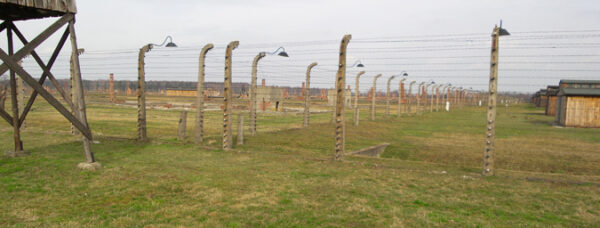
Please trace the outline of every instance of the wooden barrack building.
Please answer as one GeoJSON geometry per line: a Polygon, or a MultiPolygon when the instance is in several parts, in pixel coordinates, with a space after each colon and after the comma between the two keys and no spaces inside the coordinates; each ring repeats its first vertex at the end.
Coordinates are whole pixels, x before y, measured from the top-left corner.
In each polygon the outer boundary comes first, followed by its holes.
{"type": "Polygon", "coordinates": [[[567,87],[565,88],[561,88],[558,94],[557,103],[556,121],[559,125],[567,127],[600,128],[600,88],[571,88],[567,87]]]}

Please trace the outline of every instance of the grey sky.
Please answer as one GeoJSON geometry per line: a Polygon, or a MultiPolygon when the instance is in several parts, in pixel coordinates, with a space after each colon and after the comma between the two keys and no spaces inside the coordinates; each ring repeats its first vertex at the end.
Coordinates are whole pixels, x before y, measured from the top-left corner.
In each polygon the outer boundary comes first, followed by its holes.
{"type": "MultiPolygon", "coordinates": [[[[540,85],[558,82],[557,78],[566,75],[590,79],[600,72],[598,57],[535,59],[544,64],[530,65],[514,65],[523,59],[502,56],[529,55],[566,55],[581,54],[600,55],[598,47],[574,49],[564,48],[557,51],[517,49],[532,44],[544,42],[572,44],[577,43],[600,43],[600,37],[576,37],[554,40],[544,39],[542,35],[554,33],[520,33],[535,31],[594,30],[585,34],[600,35],[600,4],[596,1],[520,0],[494,1],[490,0],[400,1],[325,1],[307,0],[297,1],[237,0],[229,1],[207,0],[203,1],[111,0],[78,0],[77,28],[79,44],[87,50],[82,56],[84,79],[106,79],[109,72],[115,72],[117,79],[135,80],[137,50],[145,44],[161,42],[166,35],[172,35],[179,46],[178,50],[155,49],[148,54],[148,80],[195,80],[197,69],[197,54],[204,44],[211,42],[218,47],[209,54],[208,81],[222,81],[223,48],[230,40],[240,40],[240,49],[234,52],[235,68],[234,81],[249,82],[250,62],[257,51],[271,51],[284,44],[291,57],[287,59],[269,57],[261,62],[261,76],[273,84],[300,86],[306,66],[313,61],[320,61],[322,70],[315,72],[315,86],[333,87],[336,54],[340,38],[347,33],[354,35],[349,47],[350,60],[363,59],[367,73],[361,83],[362,88],[367,89],[374,74],[382,71],[384,78],[407,69],[412,80],[425,81],[431,78],[440,83],[448,82],[478,89],[486,89],[489,57],[459,60],[462,67],[450,59],[429,59],[436,56],[489,56],[489,35],[494,25],[502,18],[505,27],[515,35],[502,42],[508,49],[501,52],[500,90],[530,91],[537,90],[540,85]],[[366,41],[388,41],[434,39],[441,34],[473,34],[459,36],[460,40],[446,42],[370,43],[366,41]],[[421,52],[417,50],[445,46],[472,47],[472,50],[434,51],[421,52]],[[369,52],[368,48],[402,50],[406,52],[369,52]],[[550,66],[564,71],[531,73],[550,66]],[[313,46],[290,42],[316,41],[313,46]],[[375,60],[374,56],[381,57],[389,56],[392,60],[375,60]],[[557,65],[551,62],[587,62],[557,65]],[[575,68],[586,71],[571,73],[566,70],[575,68]],[[397,59],[420,57],[426,60],[397,59]],[[520,82],[531,86],[514,86],[520,82]],[[541,39],[527,38],[540,35],[541,39]],[[513,78],[502,78],[503,74],[513,78]],[[310,50],[320,50],[313,54],[310,50]],[[544,77],[553,74],[552,78],[544,77]]],[[[42,21],[21,22],[17,24],[29,38],[52,19],[42,21]]],[[[349,69],[347,83],[353,86],[355,69],[349,69]]],[[[55,67],[57,71],[67,72],[68,62],[55,67]]],[[[40,48],[40,53],[49,54],[52,44],[40,48]]],[[[32,61],[24,64],[35,73],[32,61]]],[[[377,88],[384,88],[383,78],[377,88]]]]}

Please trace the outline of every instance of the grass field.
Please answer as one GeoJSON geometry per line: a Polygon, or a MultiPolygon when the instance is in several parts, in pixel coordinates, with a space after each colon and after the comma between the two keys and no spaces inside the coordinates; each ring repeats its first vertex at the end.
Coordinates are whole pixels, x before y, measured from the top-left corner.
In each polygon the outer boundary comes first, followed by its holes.
{"type": "MultiPolygon", "coordinates": [[[[321,226],[348,227],[412,227],[416,226],[485,227],[557,226],[594,227],[600,224],[600,130],[552,127],[552,117],[544,116],[542,110],[525,104],[499,108],[497,131],[496,177],[483,178],[480,174],[484,145],[485,109],[481,107],[466,107],[446,112],[385,118],[380,111],[377,121],[368,121],[368,110],[361,110],[361,125],[357,127],[347,124],[346,148],[350,151],[385,142],[392,143],[380,159],[347,156],[344,162],[332,162],[334,143],[331,113],[314,114],[309,128],[301,128],[302,115],[273,113],[259,115],[258,136],[245,135],[246,144],[228,152],[219,150],[222,113],[214,111],[206,113],[207,139],[203,145],[192,144],[194,113],[189,113],[187,142],[180,142],[175,139],[179,110],[148,110],[148,134],[152,141],[145,143],[136,142],[136,109],[94,102],[102,99],[92,97],[88,109],[88,118],[98,144],[91,146],[103,168],[95,172],[81,171],[76,168],[77,163],[84,161],[82,146],[77,137],[70,134],[69,123],[44,102],[36,103],[22,135],[25,149],[31,152],[30,156],[18,158],[0,158],[0,226],[40,227],[129,226],[285,227],[290,226],[306,227],[321,226]]],[[[0,151],[12,149],[12,128],[4,122],[0,126],[0,151]]],[[[345,117],[351,123],[351,111],[345,117]]]]}

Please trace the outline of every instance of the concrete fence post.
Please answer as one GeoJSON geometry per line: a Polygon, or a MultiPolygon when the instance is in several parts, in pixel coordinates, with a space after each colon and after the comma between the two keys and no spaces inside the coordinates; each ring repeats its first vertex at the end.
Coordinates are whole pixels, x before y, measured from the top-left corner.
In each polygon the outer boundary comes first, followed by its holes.
{"type": "Polygon", "coordinates": [[[226,49],[225,62],[224,87],[223,123],[223,127],[222,148],[227,151],[232,148],[232,102],[233,97],[232,78],[232,51],[239,46],[239,41],[233,41],[228,44],[226,49]]]}
{"type": "Polygon", "coordinates": [[[115,103],[115,99],[114,86],[114,74],[112,73],[110,73],[109,78],[109,93],[110,103],[115,103]]]}
{"type": "Polygon", "coordinates": [[[373,93],[371,105],[371,116],[370,114],[371,121],[375,121],[376,113],[376,103],[377,97],[376,86],[376,82],[378,78],[382,76],[381,74],[377,74],[374,78],[374,80],[372,88],[373,93]]]}
{"type": "Polygon", "coordinates": [[[138,84],[137,88],[138,108],[137,130],[138,134],[138,140],[143,141],[147,140],[146,119],[146,107],[145,84],[145,53],[149,52],[153,48],[152,44],[149,44],[142,47],[139,52],[138,61],[138,84]]]}
{"type": "Polygon", "coordinates": [[[500,36],[510,34],[508,32],[500,27],[495,26],[492,35],[491,58],[490,70],[489,89],[487,120],[485,149],[483,159],[483,169],[482,176],[489,176],[494,175],[495,138],[495,131],[496,111],[497,99],[498,67],[499,39],[500,36]]]}
{"type": "Polygon", "coordinates": [[[238,126],[237,137],[237,141],[236,145],[243,145],[244,143],[244,132],[243,134],[244,126],[244,119],[243,115],[239,114],[238,115],[238,126]]]}
{"type": "Polygon", "coordinates": [[[416,114],[420,114],[421,112],[420,105],[421,107],[421,100],[423,99],[424,93],[424,86],[425,82],[423,82],[418,85],[417,103],[416,106],[416,114]]]}
{"type": "Polygon", "coordinates": [[[304,117],[303,126],[306,127],[309,125],[310,113],[310,73],[313,67],[317,66],[318,62],[313,62],[307,67],[306,76],[305,86],[304,95],[304,117]]]}
{"type": "Polygon", "coordinates": [[[346,62],[346,52],[347,46],[352,36],[348,34],[343,37],[340,46],[339,61],[338,70],[336,76],[336,112],[335,145],[335,152],[334,159],[339,161],[344,159],[345,147],[345,108],[345,84],[346,62]]]}
{"type": "Polygon", "coordinates": [[[182,111],[180,115],[180,118],[178,124],[178,140],[180,141],[184,141],[185,139],[186,134],[187,116],[187,111],[182,111]]]}
{"type": "MultiPolygon", "coordinates": [[[[259,60],[265,57],[267,53],[263,52],[261,52],[253,59],[252,70],[250,92],[250,96],[249,125],[249,129],[250,133],[252,136],[256,135],[256,120],[257,98],[257,68],[259,60]]],[[[265,86],[264,83],[264,78],[263,81],[263,86],[265,86]]]]}
{"type": "Polygon", "coordinates": [[[442,85],[440,85],[436,87],[436,100],[435,111],[438,112],[439,110],[440,94],[440,87],[442,87],[442,85]]]}
{"type": "Polygon", "coordinates": [[[416,81],[412,81],[409,85],[408,97],[408,101],[407,112],[409,115],[412,114],[412,97],[413,99],[412,91],[412,87],[414,83],[415,85],[416,81]]]}
{"type": "Polygon", "coordinates": [[[197,109],[196,109],[195,132],[195,141],[197,145],[203,142],[203,131],[204,115],[203,117],[204,109],[204,92],[205,70],[205,58],[208,51],[215,47],[210,43],[204,46],[201,51],[199,57],[199,69],[197,85],[196,103],[197,109]]]}
{"type": "Polygon", "coordinates": [[[354,115],[353,113],[354,126],[358,126],[359,124],[359,99],[360,95],[359,86],[359,77],[365,73],[365,71],[360,71],[356,76],[355,87],[354,106],[354,115]]]}
{"type": "Polygon", "coordinates": [[[385,100],[386,98],[385,116],[387,118],[389,118],[390,112],[390,89],[391,79],[392,81],[395,77],[396,76],[392,76],[388,79],[387,84],[386,95],[385,100]]]}
{"type": "Polygon", "coordinates": [[[405,96],[404,86],[404,82],[406,79],[407,78],[402,78],[399,84],[398,99],[398,107],[397,112],[398,118],[401,117],[402,111],[402,103],[405,96]]]}

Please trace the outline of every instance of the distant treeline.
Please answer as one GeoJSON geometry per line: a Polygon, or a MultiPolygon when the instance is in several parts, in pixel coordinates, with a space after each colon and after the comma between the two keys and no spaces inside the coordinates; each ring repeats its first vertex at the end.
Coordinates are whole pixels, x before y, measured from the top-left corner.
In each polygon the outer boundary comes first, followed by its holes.
{"type": "MultiPolygon", "coordinates": [[[[176,89],[195,90],[197,83],[189,81],[146,81],[146,90],[149,92],[156,92],[168,89],[176,89]]],[[[83,80],[84,88],[87,91],[107,91],[109,88],[109,80],[83,80]]],[[[137,88],[137,81],[115,80],[114,83],[114,89],[118,91],[125,92],[129,88],[134,92],[137,88]]],[[[234,93],[238,94],[243,93],[247,93],[250,87],[249,83],[233,83],[234,93]]],[[[205,89],[209,89],[215,91],[223,92],[223,82],[205,82],[205,89]]],[[[300,87],[279,87],[282,88],[286,88],[289,95],[300,95],[302,88],[300,87]]],[[[61,87],[69,89],[70,85],[70,81],[67,79],[59,79],[57,80],[61,87]]],[[[0,80],[0,87],[9,87],[9,82],[8,77],[4,76],[0,80]]],[[[321,88],[311,88],[311,95],[319,95],[321,88]]],[[[54,89],[53,85],[49,80],[45,80],[44,86],[54,89]]]]}

